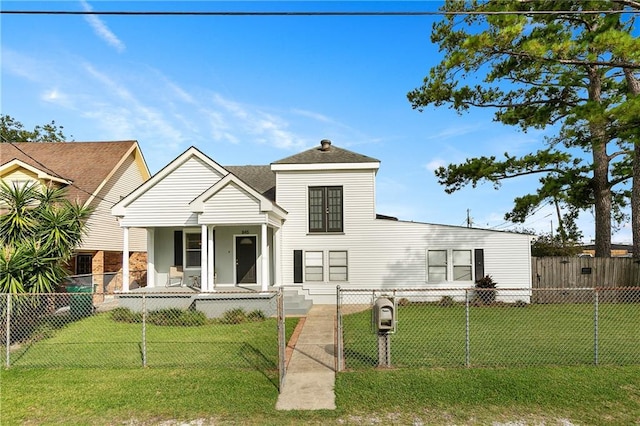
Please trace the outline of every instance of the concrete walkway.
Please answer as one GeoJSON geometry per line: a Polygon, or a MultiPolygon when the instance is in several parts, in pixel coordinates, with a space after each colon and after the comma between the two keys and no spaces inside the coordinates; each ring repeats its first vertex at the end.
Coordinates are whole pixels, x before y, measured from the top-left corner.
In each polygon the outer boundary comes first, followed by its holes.
{"type": "Polygon", "coordinates": [[[332,410],[336,408],[334,388],[335,382],[334,339],[334,320],[336,312],[336,305],[314,305],[308,313],[289,362],[284,386],[275,405],[277,410],[314,410],[327,409],[332,410]]]}

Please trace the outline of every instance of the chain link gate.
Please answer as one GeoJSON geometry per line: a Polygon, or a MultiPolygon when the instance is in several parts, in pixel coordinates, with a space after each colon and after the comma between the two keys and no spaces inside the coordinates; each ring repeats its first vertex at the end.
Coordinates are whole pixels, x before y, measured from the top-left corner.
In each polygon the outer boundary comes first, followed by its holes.
{"type": "Polygon", "coordinates": [[[640,288],[634,287],[587,289],[505,289],[489,290],[467,289],[343,289],[338,287],[337,296],[338,317],[337,362],[339,370],[373,368],[383,364],[380,359],[379,336],[374,323],[374,310],[377,299],[386,298],[392,301],[395,312],[395,331],[387,336],[389,365],[396,368],[443,367],[492,367],[554,365],[625,365],[640,364],[640,329],[637,325],[640,314],[640,288]]]}

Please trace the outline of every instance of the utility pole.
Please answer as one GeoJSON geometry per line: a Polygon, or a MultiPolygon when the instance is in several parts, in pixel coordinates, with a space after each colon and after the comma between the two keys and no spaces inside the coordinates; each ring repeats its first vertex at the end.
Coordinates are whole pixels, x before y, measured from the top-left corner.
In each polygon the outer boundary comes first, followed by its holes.
{"type": "Polygon", "coordinates": [[[471,228],[473,223],[470,214],[470,209],[467,209],[467,227],[470,228],[471,228]]]}

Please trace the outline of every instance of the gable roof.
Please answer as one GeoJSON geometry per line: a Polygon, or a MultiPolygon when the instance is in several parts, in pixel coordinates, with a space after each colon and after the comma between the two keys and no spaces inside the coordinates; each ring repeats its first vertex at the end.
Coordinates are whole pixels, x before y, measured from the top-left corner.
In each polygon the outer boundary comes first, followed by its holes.
{"type": "Polygon", "coordinates": [[[136,140],[127,141],[99,142],[32,142],[0,143],[0,167],[16,160],[59,179],[72,182],[68,187],[67,197],[80,203],[91,201],[126,158],[134,151],[145,180],[150,176],[148,169],[136,140]]]}
{"type": "Polygon", "coordinates": [[[262,197],[267,203],[272,204],[268,207],[286,215],[285,211],[275,204],[275,174],[271,171],[270,166],[232,166],[224,167],[195,147],[191,146],[152,177],[117,203],[112,208],[112,215],[123,216],[126,212],[126,207],[174,171],[191,158],[198,158],[218,173],[223,176],[222,183],[215,184],[192,201],[194,208],[201,208],[202,202],[222,188],[229,182],[234,182],[258,198],[262,197]]]}
{"type": "Polygon", "coordinates": [[[286,217],[287,212],[275,203],[265,197],[250,185],[232,173],[229,173],[219,181],[213,185],[203,193],[194,199],[190,204],[193,212],[203,212],[204,203],[224,188],[233,183],[239,187],[240,189],[256,199],[260,204],[261,211],[269,211],[273,212],[281,218],[286,217]]]}
{"type": "Polygon", "coordinates": [[[341,148],[334,146],[327,140],[322,140],[321,145],[302,152],[271,163],[275,165],[294,164],[314,164],[359,163],[379,163],[379,160],[341,148]]]}
{"type": "Polygon", "coordinates": [[[118,216],[124,215],[126,211],[126,207],[137,199],[177,169],[191,158],[197,158],[210,167],[222,176],[226,175],[229,172],[222,166],[193,146],[191,146],[149,179],[133,191],[116,203],[112,208],[112,214],[118,216]]]}
{"type": "Polygon", "coordinates": [[[276,191],[276,176],[269,165],[246,165],[242,166],[224,166],[227,170],[252,187],[263,196],[272,201],[275,201],[276,191]]]}

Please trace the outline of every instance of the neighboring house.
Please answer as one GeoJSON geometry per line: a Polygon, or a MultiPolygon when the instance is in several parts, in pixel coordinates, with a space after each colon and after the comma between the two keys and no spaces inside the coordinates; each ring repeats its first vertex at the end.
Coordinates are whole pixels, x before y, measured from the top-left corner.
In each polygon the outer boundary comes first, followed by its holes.
{"type": "Polygon", "coordinates": [[[452,226],[401,221],[375,213],[375,177],[380,164],[378,160],[337,147],[325,140],[320,146],[264,166],[235,166],[223,167],[193,146],[113,207],[112,214],[118,217],[125,235],[139,227],[147,230],[148,264],[147,287],[166,286],[171,270],[180,269],[187,284],[195,284],[206,292],[233,286],[247,286],[260,291],[278,285],[295,290],[318,303],[334,303],[337,285],[347,288],[425,288],[444,289],[473,287],[476,278],[490,274],[500,287],[529,289],[531,285],[530,235],[452,226]]]}
{"type": "MultiPolygon", "coordinates": [[[[87,222],[88,231],[69,266],[71,274],[94,274],[94,284],[101,284],[102,273],[117,272],[122,269],[123,234],[117,222],[110,213],[111,207],[123,197],[139,186],[151,176],[136,140],[113,142],[70,142],[46,143],[34,142],[0,143],[0,179],[17,184],[33,182],[67,188],[67,198],[94,209],[87,222]]],[[[132,270],[141,269],[146,270],[146,231],[136,230],[129,235],[128,244],[131,256],[132,270]]]]}

